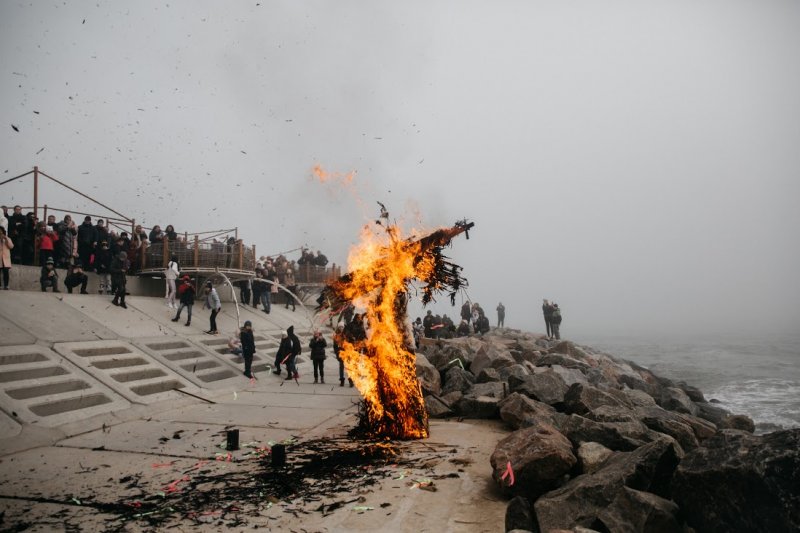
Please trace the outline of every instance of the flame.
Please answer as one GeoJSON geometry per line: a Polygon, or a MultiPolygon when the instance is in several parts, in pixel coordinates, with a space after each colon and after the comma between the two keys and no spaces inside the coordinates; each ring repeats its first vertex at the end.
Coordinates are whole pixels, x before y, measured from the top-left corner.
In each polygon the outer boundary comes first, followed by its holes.
{"type": "Polygon", "coordinates": [[[366,338],[358,338],[350,328],[336,340],[341,347],[339,355],[349,375],[364,398],[366,408],[362,422],[371,433],[392,438],[424,438],[428,436],[428,422],[421,388],[416,375],[416,357],[413,351],[413,338],[407,326],[407,291],[410,280],[419,279],[427,282],[423,302],[430,301],[432,292],[448,287],[455,289],[467,282],[458,275],[459,267],[444,261],[440,249],[454,237],[473,226],[464,221],[451,228],[440,229],[420,239],[404,238],[399,228],[385,220],[363,228],[359,245],[354,246],[348,258],[349,274],[329,284],[326,290],[326,297],[338,303],[351,302],[361,308],[365,308],[366,338]]]}
{"type": "Polygon", "coordinates": [[[342,340],[340,354],[348,373],[363,396],[367,407],[368,426],[379,434],[401,438],[423,438],[428,436],[427,416],[420,386],[416,376],[416,356],[409,349],[409,343],[404,326],[406,318],[405,293],[408,280],[419,277],[424,278],[431,275],[434,263],[422,254],[420,243],[402,239],[397,228],[392,226],[382,236],[368,227],[362,231],[361,242],[351,250],[348,261],[350,276],[348,283],[340,283],[337,288],[341,297],[367,309],[365,315],[368,331],[366,340],[342,340]]]}

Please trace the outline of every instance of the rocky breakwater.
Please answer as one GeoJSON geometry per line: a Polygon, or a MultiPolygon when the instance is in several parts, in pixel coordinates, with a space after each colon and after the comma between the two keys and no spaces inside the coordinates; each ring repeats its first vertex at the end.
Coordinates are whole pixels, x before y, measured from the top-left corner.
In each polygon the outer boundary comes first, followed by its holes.
{"type": "Polygon", "coordinates": [[[727,412],[690,385],[660,377],[640,366],[567,341],[550,341],[539,335],[504,329],[482,336],[426,342],[417,355],[417,369],[430,417],[500,418],[509,425],[510,435],[498,443],[490,461],[499,490],[509,498],[505,530],[520,532],[752,532],[800,531],[800,428],[756,436],[751,418],[727,412]]]}

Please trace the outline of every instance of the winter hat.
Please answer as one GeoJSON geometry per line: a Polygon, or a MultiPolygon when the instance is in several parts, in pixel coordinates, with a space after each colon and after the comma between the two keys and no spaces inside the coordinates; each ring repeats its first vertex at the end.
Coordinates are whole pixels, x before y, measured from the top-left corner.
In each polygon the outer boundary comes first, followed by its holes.
{"type": "Polygon", "coordinates": [[[210,288],[214,286],[213,285],[211,281],[209,281],[211,280],[207,281],[205,285],[210,288]]]}
{"type": "Polygon", "coordinates": [[[249,326],[252,327],[252,324],[250,320],[248,320],[244,322],[244,326],[247,327],[249,326]]]}
{"type": "Polygon", "coordinates": [[[180,278],[184,281],[190,281],[190,279],[191,279],[189,275],[185,275],[180,278]]]}
{"type": "Polygon", "coordinates": [[[54,264],[54,261],[52,257],[48,257],[46,261],[46,264],[54,264]]]}

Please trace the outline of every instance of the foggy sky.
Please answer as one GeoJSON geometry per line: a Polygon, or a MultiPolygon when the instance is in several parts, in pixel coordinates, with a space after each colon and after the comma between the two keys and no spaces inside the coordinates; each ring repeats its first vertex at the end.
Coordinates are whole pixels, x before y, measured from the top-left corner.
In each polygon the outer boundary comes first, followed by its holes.
{"type": "MultiPolygon", "coordinates": [[[[378,200],[406,227],[449,225],[465,217],[477,223],[469,240],[458,238],[449,252],[471,283],[467,294],[487,309],[493,325],[498,300],[506,305],[508,326],[541,332],[541,299],[555,299],[563,309],[565,337],[582,333],[773,333],[797,330],[800,325],[800,148],[800,3],[789,1],[643,2],[415,1],[263,2],[0,2],[0,180],[28,171],[35,165],[146,225],[173,224],[180,233],[233,227],[263,255],[308,245],[342,264],[362,225],[376,217],[378,200]],[[318,164],[331,173],[356,173],[351,187],[313,180],[312,168],[318,164]]],[[[54,186],[42,184],[41,203],[86,210],[86,202],[54,186]]],[[[31,184],[0,186],[0,203],[31,205],[31,184]]],[[[441,298],[434,311],[457,315],[441,298]]]]}

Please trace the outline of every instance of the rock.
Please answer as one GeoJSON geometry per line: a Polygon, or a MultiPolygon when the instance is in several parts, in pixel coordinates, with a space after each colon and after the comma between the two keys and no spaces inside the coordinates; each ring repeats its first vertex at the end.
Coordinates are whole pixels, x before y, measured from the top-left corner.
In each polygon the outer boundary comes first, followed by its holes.
{"type": "Polygon", "coordinates": [[[577,454],[578,461],[581,468],[581,472],[585,474],[591,473],[599,469],[614,452],[601,444],[594,442],[584,442],[578,447],[577,454]]]}
{"type": "Polygon", "coordinates": [[[640,491],[623,486],[616,497],[608,507],[600,511],[597,518],[607,531],[618,532],[658,532],[669,533],[683,531],[678,519],[679,507],[673,502],[650,493],[640,491]]]}
{"type": "Polygon", "coordinates": [[[460,391],[453,391],[446,394],[441,395],[440,398],[445,404],[451,407],[455,405],[463,398],[464,394],[460,391]]]}
{"type": "Polygon", "coordinates": [[[510,500],[506,508],[505,523],[505,531],[521,530],[528,531],[534,529],[533,509],[530,501],[526,498],[522,496],[516,496],[510,500]]]}
{"type": "Polygon", "coordinates": [[[564,400],[564,396],[568,389],[567,385],[562,377],[551,369],[549,369],[544,372],[526,376],[522,379],[515,382],[509,378],[509,387],[512,392],[519,392],[531,398],[550,405],[561,404],[564,400]]]}
{"type": "Polygon", "coordinates": [[[698,413],[698,408],[681,388],[674,387],[668,387],[662,390],[660,398],[657,399],[658,404],[664,409],[694,415],[698,413]]]}
{"type": "Polygon", "coordinates": [[[568,439],[548,423],[518,430],[499,442],[490,459],[494,479],[506,494],[524,495],[534,500],[542,494],[560,485],[577,461],[572,452],[572,446],[568,439]],[[515,478],[514,484],[510,486],[508,478],[502,479],[510,462],[515,478]]]}
{"type": "Polygon", "coordinates": [[[500,375],[498,371],[493,368],[489,367],[481,370],[476,379],[476,382],[479,383],[496,382],[501,381],[500,375]]]}
{"type": "Polygon", "coordinates": [[[564,354],[556,353],[549,353],[544,355],[543,355],[537,360],[536,365],[539,366],[547,366],[558,365],[567,368],[575,369],[580,371],[583,373],[587,372],[590,368],[589,364],[564,354]]]}
{"type": "Polygon", "coordinates": [[[636,449],[654,439],[645,425],[637,421],[632,423],[620,422],[597,422],[581,416],[573,414],[562,421],[558,422],[557,426],[564,435],[577,446],[584,442],[597,442],[615,451],[628,451],[636,449]]]}
{"type": "Polygon", "coordinates": [[[594,360],[584,349],[576,345],[570,341],[559,341],[548,351],[551,353],[564,354],[576,359],[589,362],[593,362],[594,360]]]}
{"type": "Polygon", "coordinates": [[[657,406],[636,409],[642,423],[652,430],[669,435],[676,439],[683,449],[686,451],[696,448],[699,444],[693,428],[682,419],[678,413],[667,411],[657,406]]]}
{"type": "Polygon", "coordinates": [[[744,431],[751,433],[755,432],[755,426],[753,420],[749,417],[745,415],[731,415],[724,418],[721,424],[721,428],[734,429],[744,431]]]}
{"type": "Polygon", "coordinates": [[[427,359],[424,355],[418,353],[416,356],[416,373],[420,383],[424,395],[425,394],[434,394],[438,395],[441,391],[441,377],[439,372],[427,359]]]}
{"type": "Polygon", "coordinates": [[[696,402],[706,402],[703,394],[698,388],[688,384],[683,381],[679,381],[676,385],[687,394],[691,401],[696,402]]]}
{"type": "Polygon", "coordinates": [[[549,369],[561,376],[567,386],[571,386],[576,383],[579,383],[589,385],[589,381],[583,373],[575,369],[571,369],[558,365],[551,365],[549,369]]]}
{"type": "Polygon", "coordinates": [[[677,418],[691,427],[698,441],[702,441],[715,435],[718,429],[713,423],[699,417],[681,413],[673,413],[677,418]]]}
{"type": "Polygon", "coordinates": [[[696,415],[711,422],[720,428],[723,422],[731,413],[723,408],[711,403],[704,403],[700,402],[695,404],[698,410],[696,415]]]}
{"type": "Polygon", "coordinates": [[[554,424],[553,418],[556,414],[555,409],[546,404],[539,402],[519,393],[513,393],[499,403],[499,414],[501,419],[514,429],[529,427],[543,422],[552,425],[554,424]]]}
{"type": "Polygon", "coordinates": [[[510,366],[516,364],[513,358],[506,352],[502,351],[491,345],[484,345],[477,353],[474,358],[470,367],[470,371],[474,374],[478,375],[482,369],[489,367],[499,369],[505,366],[510,366]]]}
{"type": "Polygon", "coordinates": [[[427,414],[432,418],[442,418],[454,415],[453,410],[439,397],[431,394],[424,397],[427,414]]]}
{"type": "Polygon", "coordinates": [[[443,386],[441,389],[441,393],[445,395],[453,391],[467,392],[474,384],[474,376],[469,372],[459,367],[452,367],[445,373],[445,381],[443,386]]]}
{"type": "Polygon", "coordinates": [[[800,429],[790,429],[757,436],[734,430],[722,430],[684,458],[675,473],[672,483],[673,499],[678,503],[689,525],[700,531],[717,532],[740,531],[757,532],[800,531],[800,429]]]}
{"type": "Polygon", "coordinates": [[[470,418],[479,418],[483,419],[496,418],[499,416],[499,403],[503,398],[502,383],[488,383],[478,384],[458,401],[456,407],[458,412],[463,416],[470,418]]]}
{"type": "MultiPolygon", "coordinates": [[[[604,466],[592,474],[582,474],[569,481],[563,486],[540,497],[534,504],[535,518],[540,531],[549,531],[553,529],[570,529],[577,526],[593,528],[597,527],[599,516],[609,508],[626,487],[639,491],[650,492],[666,499],[669,488],[669,480],[682,455],[678,444],[671,437],[662,437],[631,452],[615,454],[608,459],[604,466]]],[[[634,529],[613,529],[610,531],[643,531],[634,529]]]]}
{"type": "Polygon", "coordinates": [[[569,387],[564,397],[564,406],[567,413],[572,413],[584,415],[596,408],[604,405],[632,409],[633,406],[624,393],[617,391],[613,393],[609,391],[603,391],[593,386],[577,383],[569,387]]]}
{"type": "Polygon", "coordinates": [[[623,389],[623,392],[634,407],[648,407],[657,405],[656,401],[650,394],[638,389],[623,389]]]}
{"type": "Polygon", "coordinates": [[[530,374],[526,368],[522,364],[515,364],[508,366],[502,367],[497,370],[502,381],[506,381],[512,376],[519,378],[524,378],[529,376],[530,374]]]}

